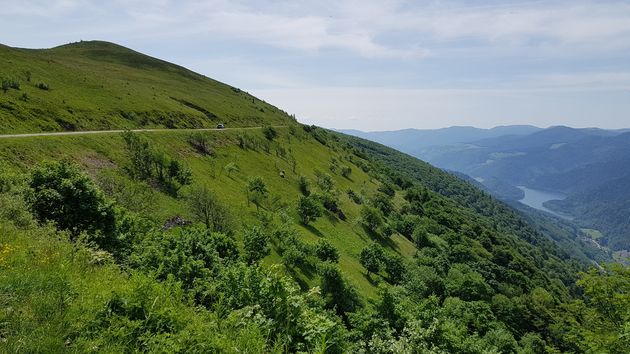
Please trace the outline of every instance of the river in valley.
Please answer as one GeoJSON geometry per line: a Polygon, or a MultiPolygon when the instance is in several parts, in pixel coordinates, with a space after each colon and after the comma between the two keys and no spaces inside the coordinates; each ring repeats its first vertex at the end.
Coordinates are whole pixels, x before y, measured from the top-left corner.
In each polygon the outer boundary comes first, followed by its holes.
{"type": "Polygon", "coordinates": [[[568,220],[572,220],[572,217],[555,212],[545,207],[543,203],[550,200],[561,200],[567,197],[564,194],[544,191],[529,188],[522,186],[518,186],[524,193],[524,197],[518,201],[528,206],[554,215],[568,220]]]}

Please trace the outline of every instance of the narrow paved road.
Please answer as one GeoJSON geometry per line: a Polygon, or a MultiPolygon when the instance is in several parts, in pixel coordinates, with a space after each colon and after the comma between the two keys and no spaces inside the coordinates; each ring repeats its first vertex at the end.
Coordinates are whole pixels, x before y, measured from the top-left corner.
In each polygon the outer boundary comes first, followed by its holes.
{"type": "MultiPolygon", "coordinates": [[[[184,129],[142,129],[120,130],[108,130],[86,131],[51,132],[45,133],[34,133],[10,134],[0,135],[0,139],[12,138],[35,137],[56,136],[77,135],[100,134],[122,133],[126,131],[137,132],[148,132],[189,131],[211,131],[234,130],[249,130],[262,129],[262,127],[246,127],[238,128],[225,128],[221,129],[213,128],[184,129]]],[[[287,126],[272,126],[275,128],[282,128],[287,126]]]]}

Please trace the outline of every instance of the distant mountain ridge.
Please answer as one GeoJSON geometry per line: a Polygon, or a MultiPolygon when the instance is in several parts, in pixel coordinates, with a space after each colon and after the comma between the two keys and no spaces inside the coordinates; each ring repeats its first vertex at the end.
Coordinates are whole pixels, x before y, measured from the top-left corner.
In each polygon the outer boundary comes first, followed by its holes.
{"type": "Polygon", "coordinates": [[[414,155],[424,148],[437,145],[444,145],[467,142],[475,140],[498,137],[508,135],[525,135],[542,130],[542,128],[529,125],[511,125],[509,126],[499,126],[489,129],[477,128],[469,126],[456,126],[438,129],[407,129],[392,131],[384,131],[364,132],[357,130],[337,130],[346,134],[356,136],[390,146],[407,153],[414,155]]]}

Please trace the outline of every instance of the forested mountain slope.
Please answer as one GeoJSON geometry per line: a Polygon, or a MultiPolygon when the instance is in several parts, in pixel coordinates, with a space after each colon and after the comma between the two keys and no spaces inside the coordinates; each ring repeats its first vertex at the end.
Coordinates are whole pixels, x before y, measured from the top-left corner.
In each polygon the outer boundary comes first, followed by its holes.
{"type": "MultiPolygon", "coordinates": [[[[463,181],[414,158],[379,145],[312,126],[300,125],[279,111],[259,129],[193,132],[184,130],[6,138],[0,141],[0,340],[5,351],[52,352],[172,352],[453,353],[623,352],[628,345],[628,273],[621,267],[581,274],[590,264],[571,256],[505,205],[463,181]]],[[[253,100],[228,89],[225,105],[209,103],[203,109],[233,117],[233,125],[247,126],[260,124],[244,113],[253,100]]],[[[150,70],[165,71],[186,86],[190,73],[151,58],[150,70]]],[[[118,46],[109,52],[100,45],[103,65],[128,66],[128,57],[118,55],[118,46]]],[[[40,119],[9,113],[5,118],[17,132],[40,119]]],[[[80,89],[70,84],[57,88],[60,97],[80,89]]],[[[90,129],[88,120],[76,119],[76,127],[90,129]]],[[[142,78],[129,76],[130,85],[141,85],[142,78]]],[[[82,52],[82,44],[60,49],[82,52]]],[[[194,92],[195,83],[180,92],[194,92]]],[[[126,91],[122,85],[112,95],[126,91]]],[[[13,87],[6,95],[20,93],[13,87]]]]}

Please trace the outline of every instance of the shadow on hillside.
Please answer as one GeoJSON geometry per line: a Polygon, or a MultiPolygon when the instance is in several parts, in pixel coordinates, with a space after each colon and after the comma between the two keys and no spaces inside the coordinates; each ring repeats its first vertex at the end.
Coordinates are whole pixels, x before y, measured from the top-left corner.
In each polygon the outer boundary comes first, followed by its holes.
{"type": "Polygon", "coordinates": [[[364,231],[369,237],[369,238],[383,247],[387,247],[397,252],[398,253],[400,253],[399,246],[390,238],[392,237],[386,237],[365,227],[366,226],[362,226],[362,227],[364,231]]]}
{"type": "Polygon", "coordinates": [[[339,221],[339,220],[335,214],[331,212],[326,212],[326,216],[329,221],[334,225],[340,222],[339,221]]]}
{"type": "Polygon", "coordinates": [[[378,278],[378,274],[370,273],[371,274],[365,273],[363,273],[364,278],[373,286],[377,286],[380,282],[380,281],[378,278]]]}
{"type": "Polygon", "coordinates": [[[324,237],[323,233],[321,232],[316,228],[310,224],[306,225],[304,225],[304,227],[314,234],[319,237],[324,237]]]}

